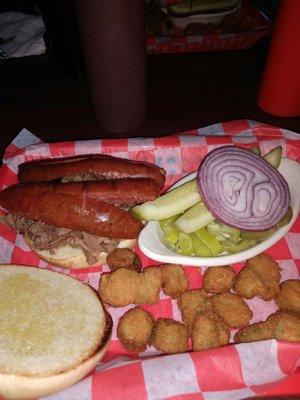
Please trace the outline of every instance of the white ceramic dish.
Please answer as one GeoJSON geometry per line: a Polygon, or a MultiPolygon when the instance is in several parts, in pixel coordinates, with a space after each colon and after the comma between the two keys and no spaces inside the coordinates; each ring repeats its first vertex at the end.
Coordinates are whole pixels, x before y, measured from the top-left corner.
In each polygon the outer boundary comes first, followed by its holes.
{"type": "MultiPolygon", "coordinates": [[[[138,243],[139,247],[144,254],[154,260],[165,263],[177,263],[185,265],[198,266],[215,266],[231,264],[244,261],[266,250],[282,238],[289,230],[298,216],[300,209],[300,164],[289,159],[283,158],[279,167],[279,170],[286,180],[289,186],[291,195],[291,205],[293,213],[293,217],[289,224],[277,230],[273,235],[250,249],[234,254],[227,254],[223,253],[215,257],[200,257],[180,255],[167,248],[162,241],[163,233],[158,222],[154,221],[148,222],[142,231],[139,236],[138,243]]],[[[197,173],[192,173],[183,178],[171,187],[174,188],[194,178],[197,173]]]]}
{"type": "Polygon", "coordinates": [[[162,9],[168,16],[168,17],[174,25],[175,26],[181,29],[185,29],[189,24],[195,23],[208,24],[219,25],[225,17],[226,16],[232,14],[240,7],[240,2],[237,6],[231,9],[226,11],[213,13],[209,13],[205,14],[203,13],[192,15],[185,17],[175,17],[171,15],[168,14],[166,8],[162,8],[162,9]]]}

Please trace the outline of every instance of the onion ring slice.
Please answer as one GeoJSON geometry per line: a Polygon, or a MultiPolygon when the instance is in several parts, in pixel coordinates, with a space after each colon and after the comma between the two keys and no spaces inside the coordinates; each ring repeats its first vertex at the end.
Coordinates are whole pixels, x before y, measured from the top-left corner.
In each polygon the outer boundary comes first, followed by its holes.
{"type": "Polygon", "coordinates": [[[199,166],[197,177],[197,182],[199,191],[207,208],[217,219],[228,225],[244,230],[263,231],[271,228],[277,225],[287,212],[290,202],[290,192],[287,183],[281,174],[260,156],[244,148],[236,146],[222,146],[208,153],[199,166]]]}

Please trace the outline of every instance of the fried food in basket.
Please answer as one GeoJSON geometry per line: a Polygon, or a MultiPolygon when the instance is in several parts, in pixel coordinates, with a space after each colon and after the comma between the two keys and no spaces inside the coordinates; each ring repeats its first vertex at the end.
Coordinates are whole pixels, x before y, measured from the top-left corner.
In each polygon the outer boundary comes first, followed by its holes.
{"type": "Polygon", "coordinates": [[[182,265],[176,264],[166,264],[159,266],[161,267],[162,283],[162,289],[164,293],[174,299],[178,297],[182,293],[186,291],[189,287],[189,281],[185,271],[182,265]]]}
{"type": "Polygon", "coordinates": [[[233,286],[235,279],[235,274],[231,266],[227,265],[228,266],[223,266],[211,267],[207,268],[203,276],[203,288],[207,293],[217,294],[225,292],[229,292],[233,286]]]}
{"type": "Polygon", "coordinates": [[[153,316],[148,312],[139,307],[136,307],[129,310],[120,318],[117,329],[117,336],[121,343],[124,348],[130,351],[134,351],[141,352],[146,350],[147,346],[151,344],[152,338],[155,322],[153,316]]]}
{"type": "Polygon", "coordinates": [[[230,329],[224,322],[215,312],[211,311],[206,312],[197,314],[196,318],[195,318],[191,334],[193,351],[199,351],[212,348],[223,346],[229,343],[230,335],[230,329]]]}
{"type": "Polygon", "coordinates": [[[136,298],[137,298],[139,286],[139,274],[135,271],[123,268],[121,268],[110,273],[106,273],[101,275],[99,286],[99,295],[103,302],[113,307],[122,307],[129,304],[134,303],[136,298]]]}
{"type": "Polygon", "coordinates": [[[268,317],[267,321],[273,333],[273,338],[280,340],[284,340],[296,342],[300,342],[300,314],[296,312],[280,310],[273,314],[268,317]]]}
{"type": "Polygon", "coordinates": [[[241,329],[237,332],[236,333],[234,337],[234,341],[237,343],[253,342],[256,341],[272,339],[273,337],[273,333],[269,325],[266,321],[261,321],[245,327],[241,329]]]}
{"type": "Polygon", "coordinates": [[[257,296],[266,301],[273,299],[279,291],[280,269],[277,262],[269,255],[262,253],[248,260],[245,266],[238,275],[233,289],[240,295],[245,298],[250,299],[257,296]]]}
{"type": "Polygon", "coordinates": [[[159,296],[161,288],[161,272],[160,268],[152,266],[154,267],[149,267],[143,270],[143,272],[139,273],[139,279],[138,292],[136,297],[134,303],[138,305],[145,304],[155,304],[159,302],[159,296]]]}
{"type": "Polygon", "coordinates": [[[249,342],[271,339],[283,340],[296,342],[300,341],[300,314],[296,312],[290,311],[279,310],[268,317],[266,321],[255,323],[240,330],[236,333],[234,337],[234,341],[238,343],[249,342]]]}
{"type": "Polygon", "coordinates": [[[186,291],[180,295],[177,301],[177,304],[182,316],[182,321],[191,329],[193,323],[197,313],[201,312],[205,312],[212,309],[212,305],[210,300],[210,296],[202,289],[192,289],[187,291],[186,291]]]}
{"type": "Polygon", "coordinates": [[[171,354],[179,353],[188,351],[188,340],[189,338],[188,327],[182,323],[172,319],[164,318],[160,318],[156,320],[154,331],[153,340],[153,346],[158,350],[164,353],[171,354]]]}
{"type": "Polygon", "coordinates": [[[300,312],[300,280],[292,279],[284,281],[280,285],[280,290],[278,294],[276,295],[275,300],[276,303],[280,309],[290,310],[293,311],[300,312]]]}
{"type": "Polygon", "coordinates": [[[232,293],[224,293],[216,295],[210,297],[215,312],[218,314],[229,327],[234,328],[242,327],[248,325],[253,316],[252,312],[242,297],[236,294],[232,293]]]}
{"type": "Polygon", "coordinates": [[[113,271],[119,268],[126,268],[134,270],[138,272],[140,271],[142,266],[141,261],[137,254],[131,249],[127,248],[117,248],[114,250],[109,254],[108,254],[106,262],[111,271],[113,271]]]}
{"type": "Polygon", "coordinates": [[[126,305],[133,304],[141,305],[142,304],[155,304],[159,302],[159,295],[161,287],[161,272],[159,267],[152,267],[146,269],[139,273],[136,271],[124,268],[120,268],[108,273],[102,274],[99,286],[99,295],[103,302],[113,307],[122,307],[126,305]]]}

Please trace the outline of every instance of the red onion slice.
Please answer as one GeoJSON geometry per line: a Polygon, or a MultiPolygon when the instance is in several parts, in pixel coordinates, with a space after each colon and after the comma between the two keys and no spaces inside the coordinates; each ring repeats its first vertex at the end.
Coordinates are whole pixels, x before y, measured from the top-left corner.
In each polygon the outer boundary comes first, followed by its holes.
{"type": "Polygon", "coordinates": [[[223,146],[212,151],[204,158],[199,167],[197,177],[198,188],[207,208],[218,219],[224,223],[237,228],[245,230],[249,230],[260,231],[269,229],[277,225],[287,212],[290,202],[290,193],[287,183],[281,174],[264,159],[248,150],[237,146],[223,146]]]}

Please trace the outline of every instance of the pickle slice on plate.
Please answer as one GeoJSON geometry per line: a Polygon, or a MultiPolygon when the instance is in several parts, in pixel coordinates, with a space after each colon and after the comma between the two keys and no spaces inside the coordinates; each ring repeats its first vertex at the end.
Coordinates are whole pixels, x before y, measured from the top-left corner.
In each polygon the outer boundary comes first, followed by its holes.
{"type": "Polygon", "coordinates": [[[180,235],[179,231],[170,225],[166,227],[165,226],[163,239],[165,243],[165,244],[173,246],[175,246],[179,239],[179,235],[180,235]]]}
{"type": "Polygon", "coordinates": [[[194,251],[193,241],[192,240],[190,236],[190,235],[187,234],[182,232],[179,232],[179,239],[177,243],[176,244],[176,248],[181,254],[188,255],[192,255],[194,251]]]}
{"type": "Polygon", "coordinates": [[[190,208],[181,216],[174,222],[174,226],[179,230],[186,233],[190,233],[194,232],[203,227],[214,220],[214,216],[208,210],[203,202],[201,201],[190,208]]]}
{"type": "Polygon", "coordinates": [[[192,239],[194,250],[195,255],[201,257],[211,257],[212,255],[212,253],[209,247],[194,233],[190,234],[190,236],[192,239]]]}
{"type": "Polygon", "coordinates": [[[264,159],[275,168],[277,169],[279,166],[281,161],[282,155],[282,146],[277,146],[269,152],[263,156],[264,159]]]}
{"type": "Polygon", "coordinates": [[[146,202],[140,205],[133,207],[131,210],[134,216],[142,220],[160,220],[168,218],[181,213],[195,204],[201,200],[200,193],[199,195],[196,180],[194,179],[170,191],[156,199],[155,200],[146,202]]]}
{"type": "Polygon", "coordinates": [[[215,238],[205,227],[200,229],[195,232],[195,235],[199,237],[204,244],[209,248],[213,256],[220,254],[223,250],[222,246],[216,238],[215,238]]]}

